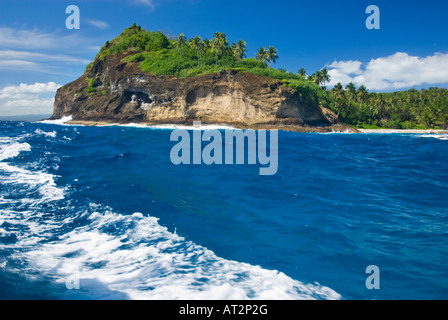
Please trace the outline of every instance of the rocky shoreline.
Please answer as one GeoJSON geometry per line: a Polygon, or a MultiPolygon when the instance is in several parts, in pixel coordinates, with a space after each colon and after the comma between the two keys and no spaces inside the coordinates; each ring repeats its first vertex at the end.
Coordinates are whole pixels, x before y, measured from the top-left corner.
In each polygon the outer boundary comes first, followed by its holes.
{"type": "MultiPolygon", "coordinates": [[[[201,126],[205,128],[209,127],[226,128],[231,128],[243,130],[275,130],[295,132],[305,132],[328,133],[332,132],[351,133],[358,133],[359,131],[352,127],[346,125],[340,124],[329,126],[320,127],[312,126],[302,126],[290,124],[264,124],[242,125],[239,123],[205,123],[201,122],[201,126]]],[[[193,127],[193,122],[172,122],[168,123],[162,122],[128,122],[124,123],[100,120],[96,121],[90,120],[69,120],[64,122],[64,124],[74,125],[95,126],[127,125],[136,125],[152,127],[167,127],[172,126],[173,128],[177,126],[186,127],[193,127]]]]}

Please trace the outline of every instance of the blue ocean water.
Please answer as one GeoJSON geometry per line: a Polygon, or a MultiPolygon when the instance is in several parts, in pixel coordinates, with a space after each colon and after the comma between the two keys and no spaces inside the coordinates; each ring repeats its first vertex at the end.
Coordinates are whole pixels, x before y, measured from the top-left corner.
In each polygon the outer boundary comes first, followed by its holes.
{"type": "Polygon", "coordinates": [[[326,134],[279,132],[278,173],[271,176],[260,176],[256,165],[172,165],[169,152],[175,143],[170,141],[171,130],[120,126],[91,127],[22,122],[0,122],[0,299],[448,299],[448,142],[435,135],[409,134],[326,134]],[[380,289],[366,289],[366,268],[369,264],[379,267],[380,289]]]}

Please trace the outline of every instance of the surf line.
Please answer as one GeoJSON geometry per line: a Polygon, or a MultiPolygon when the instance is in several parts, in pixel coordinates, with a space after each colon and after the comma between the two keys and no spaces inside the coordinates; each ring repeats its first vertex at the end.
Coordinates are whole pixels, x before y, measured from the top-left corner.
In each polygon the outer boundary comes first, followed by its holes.
{"type": "Polygon", "coordinates": [[[247,164],[251,165],[260,164],[259,175],[276,175],[278,168],[278,130],[269,130],[269,148],[267,148],[267,130],[253,130],[225,129],[223,132],[217,129],[201,130],[201,121],[193,121],[193,129],[176,129],[171,132],[170,140],[179,142],[173,146],[170,152],[170,160],[174,165],[187,164],[199,165],[224,164],[228,165],[239,164],[247,164]],[[210,142],[203,147],[201,142],[210,142]]]}

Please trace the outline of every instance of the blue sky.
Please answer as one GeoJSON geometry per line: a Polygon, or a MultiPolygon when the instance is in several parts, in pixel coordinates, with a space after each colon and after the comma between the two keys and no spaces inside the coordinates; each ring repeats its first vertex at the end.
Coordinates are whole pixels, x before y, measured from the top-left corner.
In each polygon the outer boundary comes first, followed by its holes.
{"type": "Polygon", "coordinates": [[[353,81],[357,86],[364,84],[372,91],[389,91],[436,86],[448,88],[448,26],[445,22],[448,5],[446,1],[429,0],[425,1],[357,0],[335,1],[281,1],[159,0],[128,0],[68,1],[0,0],[0,115],[51,112],[52,98],[57,87],[74,80],[82,74],[88,62],[93,59],[101,46],[134,22],[149,30],[158,30],[174,35],[185,33],[187,37],[201,36],[211,38],[215,31],[226,33],[231,43],[243,38],[248,44],[247,56],[252,57],[260,46],[275,46],[279,52],[279,58],[274,67],[296,72],[303,66],[310,74],[325,67],[329,68],[333,84],[340,81],[344,84],[353,81]],[[81,26],[79,30],[69,30],[65,28],[66,7],[73,4],[80,8],[81,26]],[[380,30],[368,30],[364,24],[368,16],[365,12],[368,5],[377,5],[380,10],[380,30]]]}

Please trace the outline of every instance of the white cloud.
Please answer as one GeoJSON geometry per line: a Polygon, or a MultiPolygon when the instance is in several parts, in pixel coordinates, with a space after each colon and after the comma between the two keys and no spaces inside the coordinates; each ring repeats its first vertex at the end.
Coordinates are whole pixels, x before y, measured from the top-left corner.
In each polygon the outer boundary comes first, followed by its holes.
{"type": "Polygon", "coordinates": [[[40,66],[38,64],[30,61],[18,60],[0,60],[0,69],[5,68],[7,68],[6,69],[10,67],[15,68],[19,68],[23,67],[25,68],[36,67],[40,66]]]}
{"type": "Polygon", "coordinates": [[[154,1],[152,0],[134,0],[135,3],[140,4],[147,6],[148,6],[154,9],[154,1]]]}
{"type": "Polygon", "coordinates": [[[0,70],[4,71],[25,72],[32,72],[63,75],[61,74],[67,74],[67,68],[74,66],[84,66],[88,64],[90,60],[73,55],[72,52],[80,53],[80,48],[87,48],[83,51],[90,51],[91,46],[87,45],[89,41],[77,35],[65,35],[58,32],[54,32],[50,33],[42,31],[36,28],[32,29],[17,29],[6,27],[0,27],[0,70]],[[64,55],[64,51],[69,53],[64,55]]]}
{"type": "Polygon", "coordinates": [[[87,65],[90,61],[90,60],[67,55],[57,54],[49,54],[34,52],[11,50],[0,50],[0,70],[11,71],[19,71],[34,72],[54,74],[59,74],[57,66],[63,64],[65,67],[67,64],[80,65],[87,65]]]}
{"type": "Polygon", "coordinates": [[[13,50],[0,50],[0,60],[7,59],[23,60],[44,61],[53,61],[67,62],[79,64],[89,64],[90,60],[62,54],[49,54],[34,52],[23,51],[13,50]]]}
{"type": "Polygon", "coordinates": [[[99,29],[106,29],[110,26],[109,25],[107,22],[99,20],[91,19],[86,19],[85,21],[89,24],[99,29]]]}
{"type": "Polygon", "coordinates": [[[81,39],[76,34],[70,35],[62,35],[56,32],[48,33],[36,28],[32,29],[19,29],[7,27],[2,27],[0,30],[0,46],[8,48],[22,49],[26,48],[27,50],[42,49],[50,49],[71,47],[75,47],[80,44],[81,39]]]}
{"type": "Polygon", "coordinates": [[[345,85],[352,81],[356,86],[364,85],[371,90],[393,90],[413,87],[428,84],[448,83],[448,53],[435,53],[434,55],[425,57],[411,56],[406,53],[398,52],[392,55],[371,60],[365,64],[359,61],[336,61],[328,65],[331,82],[329,86],[332,86],[340,82],[345,85]]]}
{"type": "Polygon", "coordinates": [[[55,40],[53,34],[45,33],[41,32],[36,29],[30,30],[19,30],[11,28],[6,27],[2,27],[0,30],[0,42],[1,46],[6,47],[10,47],[21,48],[25,47],[30,48],[47,48],[55,46],[55,40]]]}
{"type": "Polygon", "coordinates": [[[49,82],[47,83],[21,84],[17,86],[8,86],[0,89],[0,115],[3,116],[19,115],[40,114],[51,114],[53,110],[54,97],[57,89],[62,86],[53,82],[49,82]]]}
{"type": "MultiPolygon", "coordinates": [[[[52,32],[48,32],[37,28],[29,29],[23,29],[7,27],[0,27],[0,48],[8,49],[32,51],[39,50],[47,50],[53,52],[57,50],[61,52],[66,52],[70,53],[76,51],[77,53],[91,51],[90,49],[95,42],[95,39],[89,37],[85,37],[82,33],[67,33],[60,30],[56,30],[52,32]]],[[[96,22],[98,27],[99,25],[103,26],[108,23],[98,20],[89,20],[96,22]]]]}
{"type": "Polygon", "coordinates": [[[28,84],[21,83],[20,85],[16,86],[9,86],[5,87],[2,89],[0,89],[0,98],[23,93],[46,93],[50,92],[54,93],[61,85],[57,84],[53,82],[49,82],[47,83],[35,83],[30,85],[28,84]]]}
{"type": "Polygon", "coordinates": [[[361,65],[362,63],[358,61],[354,61],[350,60],[351,61],[344,61],[334,62],[328,67],[333,68],[340,70],[342,73],[349,74],[359,74],[362,72],[361,69],[361,65]]]}
{"type": "Polygon", "coordinates": [[[38,63],[32,61],[20,60],[11,59],[1,60],[0,58],[0,70],[4,71],[25,72],[50,73],[49,69],[45,67],[38,63]]]}

